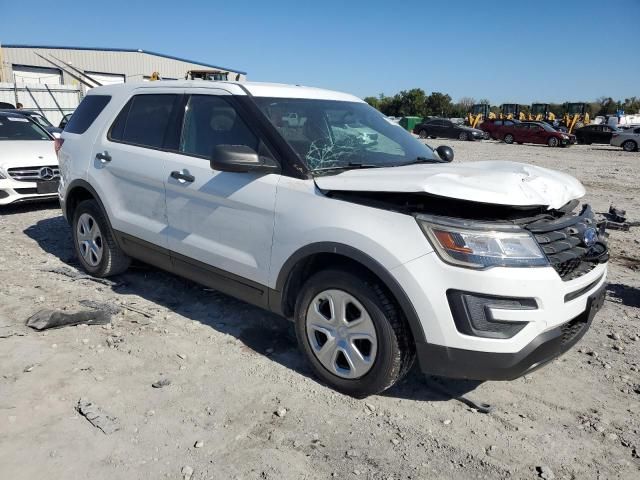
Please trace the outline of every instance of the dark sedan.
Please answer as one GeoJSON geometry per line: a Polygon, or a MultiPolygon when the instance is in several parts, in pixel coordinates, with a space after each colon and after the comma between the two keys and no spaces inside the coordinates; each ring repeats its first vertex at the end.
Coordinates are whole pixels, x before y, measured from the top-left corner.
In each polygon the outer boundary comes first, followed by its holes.
{"type": "Polygon", "coordinates": [[[607,125],[595,125],[587,125],[574,131],[578,143],[589,145],[594,143],[597,144],[610,144],[613,132],[620,132],[620,130],[614,127],[607,125]]]}
{"type": "Polygon", "coordinates": [[[430,138],[445,138],[458,139],[463,141],[470,140],[479,140],[488,138],[487,134],[481,130],[472,128],[462,125],[455,124],[450,120],[438,118],[434,118],[423,122],[415,126],[413,132],[423,139],[430,138]]]}

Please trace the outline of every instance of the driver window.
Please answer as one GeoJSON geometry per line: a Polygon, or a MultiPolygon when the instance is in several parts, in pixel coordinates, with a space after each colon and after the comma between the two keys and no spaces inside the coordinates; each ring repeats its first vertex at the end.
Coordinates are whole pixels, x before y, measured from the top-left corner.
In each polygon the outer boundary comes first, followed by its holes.
{"type": "Polygon", "coordinates": [[[258,138],[249,128],[232,105],[220,96],[208,95],[192,95],[189,100],[185,112],[179,151],[185,153],[210,158],[216,145],[244,145],[258,151],[258,138]]]}

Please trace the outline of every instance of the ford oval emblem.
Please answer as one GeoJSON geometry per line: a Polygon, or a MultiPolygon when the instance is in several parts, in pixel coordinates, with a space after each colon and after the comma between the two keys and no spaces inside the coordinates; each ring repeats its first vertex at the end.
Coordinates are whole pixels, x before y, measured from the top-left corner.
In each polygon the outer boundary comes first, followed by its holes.
{"type": "Polygon", "coordinates": [[[583,242],[587,247],[591,247],[592,246],[596,243],[598,236],[596,229],[592,227],[590,227],[585,230],[583,234],[583,242]]]}

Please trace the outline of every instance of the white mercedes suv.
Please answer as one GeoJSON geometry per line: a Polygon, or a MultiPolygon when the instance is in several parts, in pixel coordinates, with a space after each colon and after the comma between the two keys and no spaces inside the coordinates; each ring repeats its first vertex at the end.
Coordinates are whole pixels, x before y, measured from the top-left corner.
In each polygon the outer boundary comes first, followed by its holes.
{"type": "Polygon", "coordinates": [[[492,161],[450,164],[454,153],[447,146],[433,150],[353,95],[307,87],[254,83],[172,81],[93,88],[76,111],[58,141],[61,178],[59,194],[64,215],[71,224],[77,256],[88,273],[102,277],[124,272],[134,257],[282,315],[295,322],[299,344],[318,377],[338,390],[359,398],[380,392],[394,384],[409,370],[416,356],[423,372],[458,378],[508,380],[533,370],[569,349],[583,336],[603,302],[608,253],[605,234],[588,205],[578,206],[585,188],[570,175],[524,164],[492,161]]]}

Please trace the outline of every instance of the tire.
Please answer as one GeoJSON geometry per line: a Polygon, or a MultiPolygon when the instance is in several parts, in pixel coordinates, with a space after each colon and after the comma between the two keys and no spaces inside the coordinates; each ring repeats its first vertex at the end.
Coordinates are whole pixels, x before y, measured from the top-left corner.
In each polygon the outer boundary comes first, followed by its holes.
{"type": "Polygon", "coordinates": [[[549,137],[547,141],[547,145],[550,147],[557,147],[559,144],[559,140],[555,137],[549,137]]]}
{"type": "Polygon", "coordinates": [[[636,142],[632,140],[627,140],[623,142],[621,146],[624,151],[629,152],[634,152],[638,150],[638,146],[636,142]]]}
{"type": "Polygon", "coordinates": [[[419,131],[419,138],[424,139],[428,138],[428,136],[426,130],[425,131],[424,129],[419,131]]]}
{"type": "Polygon", "coordinates": [[[98,204],[95,200],[85,200],[78,205],[74,212],[72,224],[72,233],[76,254],[84,270],[94,277],[107,277],[123,273],[130,266],[130,259],[119,247],[116,243],[108,222],[98,204]]]}
{"type": "Polygon", "coordinates": [[[435,139],[438,138],[434,135],[430,135],[429,138],[431,139],[435,139]]]}
{"type": "Polygon", "coordinates": [[[514,140],[514,138],[512,134],[506,134],[504,137],[504,142],[508,144],[513,144],[514,140]]]}
{"type": "Polygon", "coordinates": [[[461,141],[467,141],[469,136],[468,135],[466,132],[460,132],[459,136],[458,134],[458,139],[461,141]]]}
{"type": "Polygon", "coordinates": [[[515,142],[519,145],[523,145],[524,142],[515,142]]]}
{"type": "Polygon", "coordinates": [[[336,269],[319,271],[306,281],[297,299],[295,311],[295,324],[298,343],[317,377],[336,390],[356,398],[362,398],[384,391],[400,380],[409,370],[415,358],[415,347],[409,327],[394,302],[377,280],[366,276],[336,269]],[[335,316],[335,305],[347,305],[342,311],[350,313],[356,319],[348,321],[349,314],[335,316]],[[362,335],[359,339],[353,339],[354,335],[362,335]],[[320,360],[324,348],[325,358],[320,360]],[[357,346],[354,341],[360,342],[357,346]]]}

